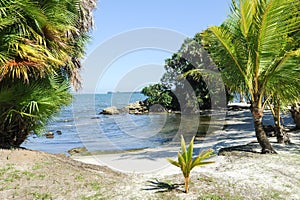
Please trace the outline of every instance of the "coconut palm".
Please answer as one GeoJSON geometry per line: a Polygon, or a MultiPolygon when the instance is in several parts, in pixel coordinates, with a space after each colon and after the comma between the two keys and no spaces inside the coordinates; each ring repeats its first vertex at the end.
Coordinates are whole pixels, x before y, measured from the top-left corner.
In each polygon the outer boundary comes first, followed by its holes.
{"type": "Polygon", "coordinates": [[[264,110],[267,100],[276,94],[282,101],[286,100],[291,101],[299,100],[300,93],[299,60],[300,50],[293,45],[293,39],[290,34],[300,29],[298,12],[296,8],[300,8],[300,0],[232,0],[231,13],[226,21],[220,26],[211,27],[203,34],[204,38],[204,43],[216,63],[220,67],[225,83],[234,91],[238,91],[237,88],[245,88],[244,92],[250,96],[252,105],[251,110],[254,121],[255,132],[259,143],[262,148],[262,153],[275,153],[263,129],[262,120],[264,110]]]}
{"type": "Polygon", "coordinates": [[[213,153],[213,149],[204,150],[198,154],[200,155],[193,159],[194,143],[194,136],[190,142],[188,149],[186,148],[186,144],[183,136],[181,134],[181,152],[178,152],[178,161],[173,160],[169,158],[167,158],[168,162],[180,168],[184,177],[185,188],[185,192],[188,193],[189,188],[190,174],[193,168],[198,166],[202,166],[214,163],[214,161],[202,161],[204,160],[211,157],[213,153]]]}

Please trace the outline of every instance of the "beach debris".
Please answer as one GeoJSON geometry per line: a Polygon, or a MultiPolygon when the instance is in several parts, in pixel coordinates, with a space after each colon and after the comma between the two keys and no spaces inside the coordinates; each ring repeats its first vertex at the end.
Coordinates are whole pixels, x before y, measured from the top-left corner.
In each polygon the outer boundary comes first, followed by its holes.
{"type": "Polygon", "coordinates": [[[275,132],[276,134],[276,130],[274,126],[270,125],[263,125],[263,128],[266,133],[268,137],[275,137],[276,136],[275,132]]]}

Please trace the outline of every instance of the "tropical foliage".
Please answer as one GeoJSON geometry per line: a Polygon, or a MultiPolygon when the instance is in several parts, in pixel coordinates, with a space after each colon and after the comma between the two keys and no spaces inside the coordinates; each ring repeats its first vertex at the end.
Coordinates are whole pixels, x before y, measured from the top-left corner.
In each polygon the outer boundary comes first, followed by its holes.
{"type": "Polygon", "coordinates": [[[51,77],[43,78],[36,81],[32,81],[31,84],[25,84],[20,80],[15,80],[12,85],[4,84],[0,84],[0,122],[1,120],[0,129],[0,141],[1,147],[7,148],[20,146],[27,137],[30,131],[35,131],[38,135],[47,122],[49,118],[59,111],[62,106],[69,104],[71,100],[71,96],[69,92],[69,83],[58,76],[51,77]]]}
{"type": "Polygon", "coordinates": [[[180,110],[184,112],[191,112],[196,111],[200,109],[205,109],[210,108],[210,104],[211,105],[209,92],[205,81],[203,77],[198,75],[197,79],[190,75],[185,75],[185,73],[191,70],[200,68],[203,64],[204,60],[202,51],[201,47],[199,43],[199,35],[196,35],[193,39],[187,38],[184,42],[178,52],[173,54],[171,58],[166,59],[165,64],[165,68],[166,72],[160,81],[175,93],[180,103],[180,110]]]}
{"type": "MultiPolygon", "coordinates": [[[[155,102],[165,106],[166,96],[168,99],[168,107],[175,111],[180,111],[183,113],[197,113],[201,109],[207,109],[211,108],[212,104],[210,95],[220,91],[215,91],[209,90],[207,84],[213,81],[208,79],[209,76],[202,71],[210,72],[210,79],[213,72],[218,72],[218,69],[211,66],[209,57],[204,51],[200,44],[201,40],[200,34],[197,34],[193,39],[187,38],[182,45],[179,51],[173,54],[172,57],[165,60],[165,68],[166,72],[161,79],[161,83],[155,86],[149,87],[147,89],[147,95],[151,101],[155,98],[155,102]],[[197,74],[199,76],[195,76],[195,73],[201,71],[201,75],[197,74]],[[159,92],[155,92],[160,84],[159,92]],[[190,70],[194,70],[193,73],[186,73],[192,71],[190,70]],[[164,93],[164,97],[160,96],[164,93]]],[[[222,87],[214,87],[214,89],[219,89],[222,87]]]]}
{"type": "Polygon", "coordinates": [[[214,161],[203,161],[203,160],[211,157],[213,153],[213,149],[204,150],[195,158],[193,160],[194,142],[194,136],[190,142],[188,149],[186,148],[186,144],[183,136],[181,134],[181,152],[178,152],[178,161],[173,160],[169,158],[167,158],[168,161],[175,166],[180,168],[182,172],[184,177],[185,187],[185,192],[188,193],[190,177],[191,170],[195,167],[200,166],[202,166],[214,163],[214,161]]]}
{"type": "Polygon", "coordinates": [[[203,33],[205,47],[208,49],[213,59],[222,72],[223,78],[231,91],[243,91],[248,94],[252,104],[252,114],[254,121],[256,136],[262,148],[262,153],[270,153],[275,152],[268,139],[263,129],[262,124],[263,111],[268,100],[275,97],[280,99],[282,102],[287,101],[294,102],[299,100],[300,93],[299,60],[300,49],[294,45],[292,34],[300,28],[298,9],[300,6],[300,1],[296,0],[232,0],[231,13],[226,21],[220,26],[210,27],[207,31],[203,33]]]}
{"type": "Polygon", "coordinates": [[[43,124],[47,118],[57,111],[60,106],[69,102],[68,88],[69,88],[68,82],[72,83],[76,90],[80,85],[79,69],[81,68],[80,59],[84,53],[84,46],[88,38],[88,33],[91,29],[92,23],[92,11],[95,7],[95,0],[90,0],[86,1],[80,0],[17,0],[13,1],[9,0],[0,0],[0,61],[1,111],[0,115],[1,121],[1,128],[0,132],[1,136],[0,146],[4,147],[13,146],[19,146],[24,140],[30,131],[43,124]],[[52,104],[49,108],[43,107],[47,104],[46,100],[49,100],[48,105],[52,104]],[[37,95],[36,91],[40,91],[41,95],[37,95]],[[63,93],[66,99],[61,98],[63,93]],[[57,100],[53,97],[57,94],[57,100]]]}
{"type": "Polygon", "coordinates": [[[165,111],[171,109],[173,109],[173,105],[175,105],[171,102],[173,101],[172,92],[165,87],[164,85],[160,84],[155,84],[143,88],[141,92],[145,95],[148,96],[147,101],[147,103],[151,106],[158,104],[162,107],[163,107],[165,111]]]}

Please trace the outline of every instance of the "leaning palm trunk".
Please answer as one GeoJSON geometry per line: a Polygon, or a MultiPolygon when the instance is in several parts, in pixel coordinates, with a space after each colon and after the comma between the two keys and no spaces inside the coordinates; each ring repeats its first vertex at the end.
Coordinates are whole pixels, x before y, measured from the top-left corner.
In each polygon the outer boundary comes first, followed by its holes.
{"type": "Polygon", "coordinates": [[[279,99],[275,102],[274,111],[274,118],[275,130],[275,134],[277,138],[277,142],[281,144],[289,143],[290,142],[288,134],[285,131],[282,125],[281,124],[280,107],[280,101],[279,99]]]}
{"type": "Polygon", "coordinates": [[[262,153],[276,153],[276,152],[273,148],[263,128],[262,120],[263,116],[263,111],[254,101],[253,105],[252,110],[251,110],[254,122],[255,133],[257,138],[258,142],[262,148],[262,153]]]}
{"type": "Polygon", "coordinates": [[[275,134],[277,138],[277,142],[281,144],[289,143],[290,142],[288,134],[285,131],[281,123],[281,117],[280,100],[278,97],[277,99],[275,98],[273,102],[274,105],[270,105],[272,104],[268,101],[268,104],[273,116],[275,129],[275,134]]]}

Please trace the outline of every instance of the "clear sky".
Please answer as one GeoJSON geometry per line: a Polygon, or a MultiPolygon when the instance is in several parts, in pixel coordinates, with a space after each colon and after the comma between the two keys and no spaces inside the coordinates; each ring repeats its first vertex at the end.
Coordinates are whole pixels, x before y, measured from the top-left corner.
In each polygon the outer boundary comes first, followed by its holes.
{"type": "Polygon", "coordinates": [[[220,25],[225,19],[229,11],[230,0],[133,0],[98,0],[98,4],[97,9],[94,14],[95,18],[95,29],[92,33],[92,39],[87,49],[87,53],[82,74],[83,82],[83,88],[82,93],[100,93],[110,91],[128,91],[137,90],[149,84],[158,82],[163,72],[164,60],[177,51],[180,47],[180,45],[186,37],[192,37],[197,33],[213,25],[220,25]],[[132,45],[139,40],[140,44],[132,45]]]}

